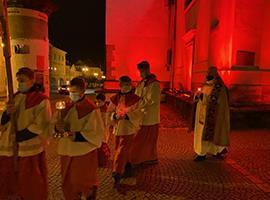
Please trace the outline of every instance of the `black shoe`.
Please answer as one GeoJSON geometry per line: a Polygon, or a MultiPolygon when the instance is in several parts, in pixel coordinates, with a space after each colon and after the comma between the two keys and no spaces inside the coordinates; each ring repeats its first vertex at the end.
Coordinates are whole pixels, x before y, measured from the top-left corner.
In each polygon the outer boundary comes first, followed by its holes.
{"type": "Polygon", "coordinates": [[[118,186],[121,180],[121,174],[117,173],[118,172],[114,172],[113,171],[112,176],[114,180],[114,185],[116,186],[117,184],[118,186]]]}
{"type": "Polygon", "coordinates": [[[122,176],[122,178],[124,178],[133,177],[134,175],[134,170],[131,164],[132,163],[127,163],[125,166],[125,170],[122,176]]]}
{"type": "Polygon", "coordinates": [[[206,158],[206,156],[200,156],[198,155],[194,160],[195,162],[204,161],[206,158]]]}

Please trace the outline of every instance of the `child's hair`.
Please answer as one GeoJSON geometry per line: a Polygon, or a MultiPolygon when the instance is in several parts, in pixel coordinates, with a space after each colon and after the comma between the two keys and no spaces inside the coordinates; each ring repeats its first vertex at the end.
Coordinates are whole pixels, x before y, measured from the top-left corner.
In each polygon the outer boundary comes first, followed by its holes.
{"type": "Polygon", "coordinates": [[[120,82],[131,83],[132,81],[130,77],[128,76],[121,76],[119,80],[120,82]]]}
{"type": "Polygon", "coordinates": [[[16,76],[21,75],[23,75],[27,77],[31,80],[35,79],[34,78],[34,71],[31,69],[27,67],[23,67],[21,68],[20,68],[16,74],[16,76]]]}
{"type": "Polygon", "coordinates": [[[79,77],[77,77],[73,78],[70,82],[70,86],[75,86],[83,90],[85,90],[86,86],[85,80],[84,79],[79,77]]]}
{"type": "Polygon", "coordinates": [[[103,93],[99,93],[98,95],[97,93],[96,99],[99,100],[105,101],[106,99],[105,95],[103,93]]]}

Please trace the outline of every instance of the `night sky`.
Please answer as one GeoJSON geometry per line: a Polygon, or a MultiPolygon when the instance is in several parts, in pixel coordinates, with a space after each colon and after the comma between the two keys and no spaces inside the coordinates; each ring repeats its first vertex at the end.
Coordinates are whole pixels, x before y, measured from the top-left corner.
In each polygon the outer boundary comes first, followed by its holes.
{"type": "Polygon", "coordinates": [[[50,42],[55,46],[68,52],[68,59],[73,63],[79,59],[84,60],[91,60],[98,66],[100,65],[105,66],[105,0],[78,0],[74,1],[68,0],[54,0],[58,5],[58,10],[52,14],[49,18],[49,36],[50,42]]]}

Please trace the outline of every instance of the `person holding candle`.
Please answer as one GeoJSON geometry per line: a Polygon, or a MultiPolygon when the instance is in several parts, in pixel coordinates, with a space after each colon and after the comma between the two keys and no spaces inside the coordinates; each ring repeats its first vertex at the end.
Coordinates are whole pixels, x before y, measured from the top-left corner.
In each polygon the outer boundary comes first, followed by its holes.
{"type": "Polygon", "coordinates": [[[229,97],[228,90],[223,81],[219,75],[216,67],[210,67],[207,72],[206,79],[201,90],[197,92],[195,99],[197,102],[196,114],[195,118],[194,141],[194,150],[197,155],[194,161],[202,161],[206,159],[206,155],[209,154],[219,157],[221,157],[227,153],[227,147],[229,144],[230,120],[229,97]]]}
{"type": "Polygon", "coordinates": [[[14,102],[9,102],[5,111],[0,115],[2,136],[0,138],[0,199],[9,199],[11,194],[15,194],[22,199],[33,200],[39,199],[42,200],[46,200],[48,196],[47,169],[46,158],[42,140],[48,136],[51,117],[51,109],[49,100],[36,86],[34,76],[34,71],[24,66],[17,71],[16,76],[18,83],[18,91],[15,95],[14,102]],[[11,126],[10,115],[15,113],[16,117],[16,140],[18,144],[18,174],[16,177],[14,171],[14,162],[11,137],[11,126]]]}
{"type": "MultiPolygon", "coordinates": [[[[104,128],[103,122],[101,117],[100,110],[96,108],[96,105],[85,97],[85,81],[81,78],[76,77],[70,81],[70,100],[65,102],[65,108],[60,111],[61,119],[54,120],[53,124],[55,124],[54,131],[62,133],[63,137],[59,139],[58,148],[58,153],[61,157],[61,171],[64,195],[67,200],[71,200],[83,198],[90,199],[96,199],[97,185],[98,187],[97,171],[98,165],[97,150],[100,146],[103,138],[104,128]]],[[[60,115],[56,113],[56,118],[60,115]]]]}
{"type": "Polygon", "coordinates": [[[128,76],[122,76],[119,80],[119,84],[121,91],[115,95],[110,98],[110,103],[108,108],[108,112],[111,113],[111,119],[114,123],[115,146],[115,153],[113,163],[113,175],[115,186],[116,186],[120,183],[120,179],[131,175],[132,165],[129,163],[130,159],[130,150],[133,139],[134,134],[138,131],[142,122],[143,110],[140,109],[139,105],[140,97],[136,95],[132,89],[131,80],[128,76]]]}

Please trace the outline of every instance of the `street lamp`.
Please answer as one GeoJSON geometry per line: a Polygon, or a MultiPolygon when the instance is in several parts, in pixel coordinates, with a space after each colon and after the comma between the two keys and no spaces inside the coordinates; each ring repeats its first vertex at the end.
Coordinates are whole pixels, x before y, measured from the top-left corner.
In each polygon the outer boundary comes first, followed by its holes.
{"type": "Polygon", "coordinates": [[[86,67],[85,67],[83,68],[82,69],[83,72],[89,71],[90,70],[86,67]]]}

